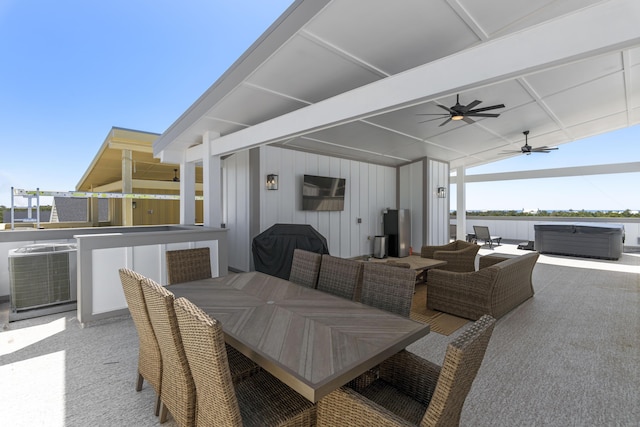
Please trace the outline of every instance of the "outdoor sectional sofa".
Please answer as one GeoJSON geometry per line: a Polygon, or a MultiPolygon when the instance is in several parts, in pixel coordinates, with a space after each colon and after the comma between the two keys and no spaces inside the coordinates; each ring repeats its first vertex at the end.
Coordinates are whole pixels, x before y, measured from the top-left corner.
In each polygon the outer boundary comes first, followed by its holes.
{"type": "Polygon", "coordinates": [[[453,272],[434,269],[429,272],[427,279],[427,308],[474,320],[478,319],[486,313],[498,319],[529,298],[533,296],[534,292],[532,284],[532,272],[539,255],[535,252],[516,257],[501,259],[495,256],[489,262],[480,264],[481,266],[496,262],[496,264],[490,265],[473,272],[453,272]]]}

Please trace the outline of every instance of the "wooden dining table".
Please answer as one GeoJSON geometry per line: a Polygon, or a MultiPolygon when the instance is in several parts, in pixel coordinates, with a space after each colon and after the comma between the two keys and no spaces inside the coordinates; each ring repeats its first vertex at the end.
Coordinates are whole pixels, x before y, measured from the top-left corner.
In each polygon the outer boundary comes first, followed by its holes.
{"type": "Polygon", "coordinates": [[[313,403],[429,333],[429,326],[398,315],[355,302],[258,272],[247,272],[221,277],[171,285],[167,288],[177,297],[185,297],[222,324],[226,342],[248,357],[313,403]]]}

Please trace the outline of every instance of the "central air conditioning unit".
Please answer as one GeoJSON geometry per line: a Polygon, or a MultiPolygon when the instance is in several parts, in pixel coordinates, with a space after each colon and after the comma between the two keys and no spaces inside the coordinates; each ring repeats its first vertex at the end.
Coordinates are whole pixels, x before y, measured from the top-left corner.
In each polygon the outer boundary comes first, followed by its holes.
{"type": "Polygon", "coordinates": [[[11,310],[15,313],[26,310],[74,302],[77,298],[77,245],[70,243],[50,243],[48,244],[33,244],[9,251],[10,296],[11,310]]]}

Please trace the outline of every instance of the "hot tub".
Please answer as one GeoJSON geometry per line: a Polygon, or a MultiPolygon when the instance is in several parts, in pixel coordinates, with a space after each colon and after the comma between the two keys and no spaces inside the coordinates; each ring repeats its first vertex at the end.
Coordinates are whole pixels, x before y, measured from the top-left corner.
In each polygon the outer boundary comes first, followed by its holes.
{"type": "Polygon", "coordinates": [[[581,257],[617,260],[623,252],[624,234],[624,224],[594,223],[545,223],[534,225],[535,235],[535,249],[541,253],[565,255],[581,257]]]}

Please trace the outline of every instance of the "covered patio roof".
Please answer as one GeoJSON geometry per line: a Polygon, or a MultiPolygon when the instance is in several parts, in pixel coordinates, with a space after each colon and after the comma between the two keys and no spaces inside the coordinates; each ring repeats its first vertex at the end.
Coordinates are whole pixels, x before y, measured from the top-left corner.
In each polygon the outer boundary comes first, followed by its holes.
{"type": "MultiPolygon", "coordinates": [[[[152,155],[152,144],[160,134],[113,127],[108,134],[93,160],[75,187],[77,191],[114,192],[123,192],[123,177],[128,174],[123,172],[123,151],[131,152],[131,174],[132,188],[147,190],[162,190],[179,191],[179,182],[174,182],[174,177],[178,176],[176,170],[180,170],[178,165],[162,163],[152,155]]],[[[196,168],[196,182],[202,183],[202,168],[196,168]]]]}
{"type": "Polygon", "coordinates": [[[502,154],[506,150],[518,150],[524,143],[522,132],[530,129],[529,142],[533,147],[558,145],[640,123],[640,3],[633,0],[531,1],[523,0],[493,0],[480,3],[472,0],[409,0],[398,4],[381,0],[298,0],[179,118],[153,144],[153,154],[165,162],[182,163],[187,149],[187,160],[203,159],[203,152],[221,156],[265,144],[395,167],[426,157],[450,162],[451,168],[476,166],[518,154],[502,154]],[[453,106],[459,93],[461,105],[479,100],[478,108],[504,103],[498,118],[477,118],[473,124],[453,120],[441,126],[446,117],[418,115],[445,112],[439,105],[453,106]],[[203,138],[210,146],[203,151],[203,138]]]}

